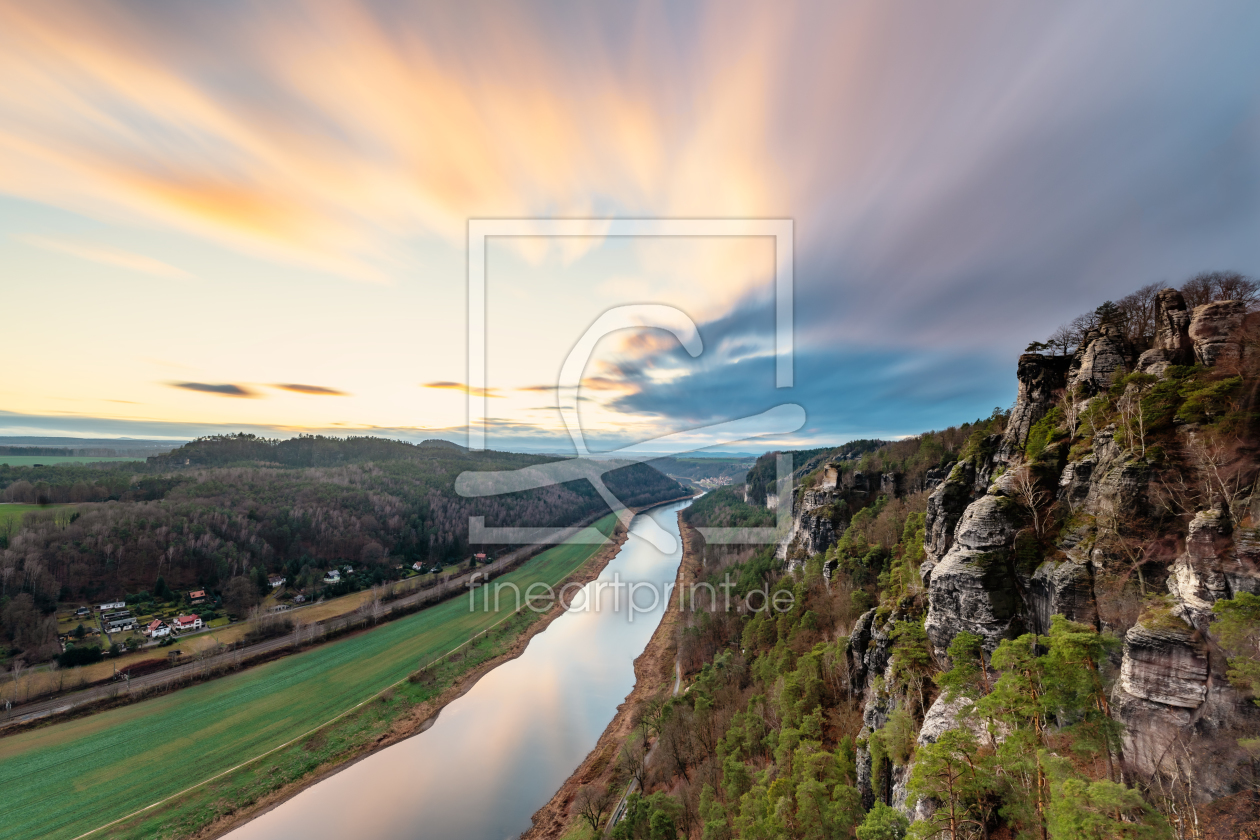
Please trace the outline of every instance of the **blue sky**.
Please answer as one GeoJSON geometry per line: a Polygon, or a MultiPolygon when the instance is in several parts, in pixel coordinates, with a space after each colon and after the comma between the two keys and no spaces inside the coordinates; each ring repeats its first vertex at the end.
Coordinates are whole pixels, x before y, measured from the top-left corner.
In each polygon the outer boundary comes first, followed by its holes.
{"type": "Polygon", "coordinates": [[[788,401],[804,406],[809,420],[798,433],[734,445],[743,451],[913,433],[973,419],[1013,400],[1018,351],[1076,314],[1152,281],[1178,284],[1201,270],[1260,271],[1260,8],[1252,3],[921,3],[459,4],[180,2],[0,3],[0,266],[9,364],[0,386],[0,433],[181,438],[238,429],[283,436],[303,431],[463,439],[466,416],[466,231],[469,218],[790,218],[795,223],[795,387],[775,389],[771,356],[773,248],[767,239],[626,242],[598,235],[565,241],[503,240],[488,249],[489,445],[554,451],[567,445],[552,389],[565,353],[603,310],[628,303],[665,303],[697,323],[706,351],[693,360],[661,332],[630,331],[607,338],[587,367],[581,410],[591,440],[607,448],[743,416],[788,401]]]}

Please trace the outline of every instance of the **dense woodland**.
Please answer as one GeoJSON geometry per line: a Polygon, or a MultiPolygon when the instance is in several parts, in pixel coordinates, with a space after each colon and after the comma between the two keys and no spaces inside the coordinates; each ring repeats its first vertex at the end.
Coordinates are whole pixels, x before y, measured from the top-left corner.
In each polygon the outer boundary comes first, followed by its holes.
{"type": "MultiPolygon", "coordinates": [[[[1094,547],[1098,618],[1080,623],[1056,614],[1041,627],[1015,625],[999,644],[960,631],[943,657],[934,652],[925,624],[929,600],[923,579],[928,493],[909,481],[901,496],[840,491],[845,509],[838,538],[825,551],[797,558],[789,572],[768,548],[703,547],[703,573],[713,585],[730,574],[739,597],[730,613],[703,595],[689,603],[678,653],[691,688],[679,697],[660,696],[639,705],[635,733],[622,749],[613,795],[595,785],[578,792],[576,811],[592,829],[608,815],[600,809],[632,778],[641,783],[611,835],[625,840],[771,838],[954,838],[1083,840],[1244,837],[1229,827],[1255,819],[1255,793],[1204,806],[1193,789],[1194,776],[1140,775],[1121,766],[1123,726],[1111,707],[1125,633],[1136,624],[1183,633],[1186,625],[1173,612],[1164,579],[1193,513],[1220,509],[1251,530],[1256,503],[1259,363],[1249,350],[1246,364],[1170,367],[1162,377],[1128,372],[1078,410],[1073,394],[1034,425],[1009,477],[994,469],[1001,510],[1019,526],[1010,560],[1023,576],[1079,539],[1094,547]],[[1057,479],[1065,464],[1113,441],[1153,490],[1140,509],[1114,510],[1060,494],[1057,479]],[[794,593],[792,608],[780,613],[763,610],[764,594],[782,589],[794,593]],[[944,709],[953,723],[928,718],[929,709],[944,709]]],[[[900,441],[796,452],[806,491],[826,461],[838,461],[846,471],[919,475],[955,463],[960,471],[990,466],[1010,413],[999,411],[980,421],[900,441]]],[[[1260,597],[1242,592],[1215,605],[1211,632],[1235,690],[1260,705],[1260,597]]],[[[1100,325],[1122,325],[1133,357],[1151,345],[1153,285],[1116,304],[1107,302],[1029,349],[1069,354],[1100,325]]],[[[685,511],[693,527],[768,523],[764,489],[773,486],[773,452],[748,473],[750,505],[736,489],[709,494],[685,511]]],[[[1237,764],[1236,790],[1260,786],[1260,740],[1255,729],[1224,727],[1216,732],[1221,756],[1251,749],[1255,762],[1237,764]]],[[[1256,283],[1218,274],[1197,276],[1186,287],[1187,298],[1256,300],[1256,283]]],[[[1202,751],[1186,760],[1213,763],[1213,752],[1202,751]]]]}
{"type": "MultiPolygon", "coordinates": [[[[476,499],[460,497],[454,490],[454,479],[464,471],[511,470],[556,459],[501,452],[471,452],[440,440],[418,445],[380,439],[303,437],[280,442],[242,435],[202,439],[149,461],[100,467],[75,465],[0,469],[0,490],[6,502],[76,502],[74,507],[32,513],[0,532],[0,638],[29,661],[49,658],[57,649],[50,616],[58,602],[86,602],[152,591],[159,579],[173,591],[201,588],[224,593],[234,578],[264,579],[267,573],[283,573],[299,587],[313,586],[331,565],[347,564],[393,570],[397,565],[453,563],[468,557],[468,517],[485,516],[487,526],[565,526],[606,509],[593,487],[584,480],[529,491],[476,499]]],[[[630,465],[609,471],[605,482],[623,503],[634,506],[683,495],[680,485],[646,465],[630,465]]]]}

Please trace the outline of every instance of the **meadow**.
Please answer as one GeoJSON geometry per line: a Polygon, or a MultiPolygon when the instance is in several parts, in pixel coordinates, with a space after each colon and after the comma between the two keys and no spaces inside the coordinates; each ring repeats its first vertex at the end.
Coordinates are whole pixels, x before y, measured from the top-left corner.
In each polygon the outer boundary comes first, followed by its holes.
{"type": "Polygon", "coordinates": [[[0,503],[0,536],[9,537],[16,532],[26,514],[36,512],[62,511],[64,516],[68,518],[74,506],[62,504],[46,505],[11,503],[0,503]]]}
{"type": "MultiPolygon", "coordinates": [[[[516,605],[506,598],[500,611],[470,611],[467,597],[459,597],[363,633],[210,682],[98,714],[0,738],[0,787],[5,801],[0,840],[43,837],[75,838],[202,782],[304,734],[374,696],[511,615],[516,605]]],[[[515,583],[523,591],[535,581],[555,586],[583,565],[600,546],[567,543],[547,550],[498,581],[515,583]]],[[[593,526],[610,535],[616,520],[610,515],[593,526]]],[[[117,826],[91,836],[118,836],[117,826]]],[[[229,784],[237,774],[250,775],[249,767],[223,778],[229,784]]],[[[199,801],[196,794],[178,801],[199,801]]]]}

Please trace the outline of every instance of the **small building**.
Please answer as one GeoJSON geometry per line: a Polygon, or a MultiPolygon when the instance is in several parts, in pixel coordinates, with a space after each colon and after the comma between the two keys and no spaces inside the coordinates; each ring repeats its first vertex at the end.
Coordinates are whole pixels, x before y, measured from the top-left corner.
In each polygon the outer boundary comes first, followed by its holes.
{"type": "Polygon", "coordinates": [[[341,574],[338,570],[335,569],[328,571],[322,581],[327,584],[332,584],[340,582],[341,574]]]}
{"type": "Polygon", "coordinates": [[[106,632],[113,633],[128,631],[136,629],[136,622],[134,617],[127,616],[106,622],[106,632]]]}
{"type": "Polygon", "coordinates": [[[192,605],[196,605],[204,603],[209,600],[206,590],[197,590],[188,592],[189,601],[192,605]]]}
{"type": "Polygon", "coordinates": [[[182,615],[175,618],[172,623],[172,630],[176,632],[185,632],[202,629],[203,625],[202,619],[196,615],[182,615]]]}
{"type": "Polygon", "coordinates": [[[104,612],[111,610],[121,609],[126,606],[124,601],[116,601],[112,602],[101,603],[98,608],[99,611],[104,612]]]}
{"type": "Polygon", "coordinates": [[[155,639],[171,635],[171,628],[159,619],[154,619],[144,630],[145,635],[155,639]]]}
{"type": "Polygon", "coordinates": [[[487,555],[484,553],[475,553],[474,558],[479,565],[486,562],[487,555]]]}
{"type": "Polygon", "coordinates": [[[275,613],[286,611],[292,607],[288,604],[279,604],[270,608],[268,612],[275,613]]]}
{"type": "Polygon", "coordinates": [[[283,586],[286,582],[286,577],[279,575],[271,575],[268,580],[270,587],[274,589],[283,586]]]}
{"type": "Polygon", "coordinates": [[[424,566],[422,562],[418,561],[413,563],[411,568],[418,572],[424,572],[424,566]]]}
{"type": "Polygon", "coordinates": [[[80,618],[85,617],[91,614],[91,610],[89,607],[83,606],[76,610],[75,615],[76,618],[80,618]]]}
{"type": "Polygon", "coordinates": [[[303,594],[297,594],[293,599],[294,603],[304,603],[306,600],[306,596],[303,594]]]}

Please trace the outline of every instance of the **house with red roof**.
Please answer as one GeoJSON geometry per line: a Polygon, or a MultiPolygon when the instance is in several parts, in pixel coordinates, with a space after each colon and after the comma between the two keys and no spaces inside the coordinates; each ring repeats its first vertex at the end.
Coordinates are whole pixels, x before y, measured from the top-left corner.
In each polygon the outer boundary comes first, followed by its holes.
{"type": "Polygon", "coordinates": [[[155,619],[143,630],[144,634],[156,639],[161,637],[168,636],[172,629],[160,619],[155,619]]]}
{"type": "Polygon", "coordinates": [[[201,629],[203,625],[202,619],[196,615],[182,615],[175,618],[172,623],[172,630],[176,632],[184,632],[201,629]]]}

